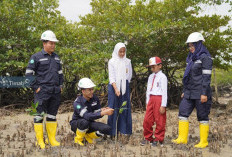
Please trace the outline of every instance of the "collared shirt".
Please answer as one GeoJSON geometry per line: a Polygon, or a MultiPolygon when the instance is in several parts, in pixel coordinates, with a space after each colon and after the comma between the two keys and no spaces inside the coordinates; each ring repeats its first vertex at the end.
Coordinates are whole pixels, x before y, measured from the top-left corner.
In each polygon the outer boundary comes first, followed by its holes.
{"type": "Polygon", "coordinates": [[[149,76],[147,85],[146,98],[146,104],[148,104],[150,97],[150,95],[158,95],[162,96],[162,101],[161,106],[166,107],[167,107],[167,84],[168,86],[167,78],[164,73],[161,72],[163,71],[159,71],[159,72],[155,74],[156,73],[153,73],[149,76]],[[154,77],[154,75],[156,75],[155,78],[155,80],[154,77]],[[153,78],[154,80],[154,84],[153,82],[153,78]],[[153,88],[152,86],[152,82],[153,84],[153,88]]]}
{"type": "Polygon", "coordinates": [[[35,75],[36,77],[35,81],[31,84],[32,88],[35,90],[39,87],[44,88],[47,90],[53,90],[50,92],[53,92],[55,88],[55,92],[57,91],[56,87],[57,87],[59,92],[61,88],[56,86],[61,86],[63,83],[63,75],[62,68],[61,64],[62,64],[61,60],[60,60],[58,55],[55,53],[53,52],[50,56],[46,51],[45,53],[44,48],[42,51],[35,54],[31,56],[28,66],[26,70],[26,76],[30,76],[35,75]]]}
{"type": "Polygon", "coordinates": [[[72,121],[75,120],[82,118],[87,119],[85,120],[93,121],[102,117],[101,114],[101,106],[98,98],[95,94],[88,102],[82,95],[78,97],[77,97],[73,104],[74,109],[73,118],[72,116],[72,121]]]}
{"type": "MultiPolygon", "coordinates": [[[[115,70],[117,65],[114,65],[112,59],[110,59],[108,65],[109,79],[109,83],[111,84],[115,82],[116,82],[116,70],[115,70]]],[[[131,60],[127,58],[126,59],[126,81],[127,79],[130,83],[132,76],[132,69],[131,60]]]]}
{"type": "Polygon", "coordinates": [[[209,97],[211,96],[211,88],[210,86],[211,80],[212,66],[213,62],[211,58],[204,54],[203,53],[200,57],[200,59],[195,61],[194,62],[193,66],[192,66],[189,74],[190,76],[188,81],[184,88],[183,93],[184,91],[184,97],[188,99],[200,99],[201,95],[205,95],[209,97]]]}

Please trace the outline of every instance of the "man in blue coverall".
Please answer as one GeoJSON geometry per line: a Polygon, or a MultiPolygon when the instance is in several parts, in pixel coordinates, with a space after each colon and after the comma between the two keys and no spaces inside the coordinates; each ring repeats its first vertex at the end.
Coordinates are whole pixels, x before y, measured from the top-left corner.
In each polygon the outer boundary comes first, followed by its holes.
{"type": "Polygon", "coordinates": [[[46,122],[46,128],[49,142],[51,146],[59,146],[60,144],[55,138],[57,126],[56,117],[58,109],[60,105],[60,100],[62,88],[63,80],[62,63],[58,56],[55,52],[54,54],[56,42],[58,42],[55,35],[52,31],[48,30],[41,35],[41,39],[43,42],[43,47],[42,51],[32,55],[29,62],[28,66],[26,70],[26,77],[35,75],[36,77],[34,81],[32,82],[31,86],[34,92],[34,102],[37,103],[38,101],[38,107],[36,108],[38,115],[34,117],[34,128],[36,135],[37,143],[41,149],[45,149],[45,145],[43,135],[43,116],[40,114],[43,112],[47,113],[46,122]]]}
{"type": "Polygon", "coordinates": [[[76,135],[75,140],[74,138],[75,143],[77,143],[82,146],[84,146],[83,139],[84,141],[84,137],[88,143],[93,143],[93,139],[99,138],[101,136],[105,134],[109,135],[112,128],[108,125],[100,122],[95,122],[95,120],[100,118],[105,115],[112,115],[114,110],[114,109],[107,107],[102,109],[99,100],[97,96],[93,94],[95,85],[89,78],[83,78],[78,82],[78,87],[81,89],[82,95],[76,98],[73,105],[74,109],[72,120],[70,121],[71,129],[76,135]]]}

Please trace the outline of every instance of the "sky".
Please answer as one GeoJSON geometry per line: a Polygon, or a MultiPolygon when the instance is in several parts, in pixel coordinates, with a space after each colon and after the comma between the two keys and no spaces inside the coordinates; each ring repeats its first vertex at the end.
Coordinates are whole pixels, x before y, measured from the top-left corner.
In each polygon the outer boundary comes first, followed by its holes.
{"type": "Polygon", "coordinates": [[[73,22],[78,22],[80,21],[79,17],[80,15],[83,16],[89,13],[91,13],[91,9],[92,9],[90,4],[91,0],[59,0],[59,6],[58,10],[61,11],[61,15],[65,17],[66,17],[67,20],[71,20],[73,22]]]}
{"type": "MultiPolygon", "coordinates": [[[[91,6],[90,4],[91,0],[59,0],[59,6],[58,10],[60,10],[62,16],[66,17],[66,19],[71,21],[74,22],[78,22],[80,21],[79,16],[83,16],[89,13],[91,13],[91,6]]],[[[200,14],[203,15],[207,14],[211,15],[216,13],[220,15],[228,15],[232,16],[232,12],[228,14],[228,10],[230,9],[230,6],[224,4],[220,6],[210,6],[212,7],[206,6],[202,6],[204,10],[204,12],[200,14]]],[[[230,25],[232,28],[232,21],[230,21],[230,25]]]]}

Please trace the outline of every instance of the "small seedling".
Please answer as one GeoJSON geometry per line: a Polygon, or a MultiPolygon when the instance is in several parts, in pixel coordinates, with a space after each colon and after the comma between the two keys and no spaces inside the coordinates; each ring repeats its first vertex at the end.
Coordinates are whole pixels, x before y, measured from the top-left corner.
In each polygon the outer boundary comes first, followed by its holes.
{"type": "Polygon", "coordinates": [[[127,102],[128,101],[124,101],[120,108],[119,107],[119,112],[117,116],[116,123],[116,132],[115,141],[115,145],[116,145],[118,138],[118,133],[117,132],[118,128],[117,124],[118,126],[118,121],[119,115],[123,113],[124,109],[128,109],[123,107],[126,106],[127,102]]]}
{"type": "Polygon", "coordinates": [[[31,106],[31,107],[27,109],[26,108],[26,112],[29,112],[29,115],[33,116],[37,116],[39,117],[35,117],[38,122],[40,119],[40,117],[44,117],[45,116],[45,112],[39,113],[38,114],[36,108],[37,108],[39,103],[38,102],[34,103],[32,101],[31,106]]]}

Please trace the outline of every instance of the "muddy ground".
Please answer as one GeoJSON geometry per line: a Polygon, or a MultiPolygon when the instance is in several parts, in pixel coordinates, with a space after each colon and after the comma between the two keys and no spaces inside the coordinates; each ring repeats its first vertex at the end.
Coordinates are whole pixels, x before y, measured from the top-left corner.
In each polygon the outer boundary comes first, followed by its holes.
{"type": "MultiPolygon", "coordinates": [[[[199,126],[196,116],[196,111],[193,112],[190,118],[189,140],[187,145],[173,145],[170,140],[176,138],[178,134],[178,109],[167,109],[167,119],[165,141],[164,146],[151,147],[150,145],[144,146],[140,146],[139,142],[143,138],[142,134],[143,130],[142,126],[144,115],[144,111],[137,111],[133,112],[133,135],[128,139],[121,135],[118,142],[116,143],[108,138],[106,139],[97,139],[95,144],[91,145],[87,144],[85,147],[81,147],[75,144],[74,143],[74,134],[70,128],[69,122],[72,116],[72,104],[62,105],[57,116],[58,123],[57,140],[61,142],[61,147],[53,147],[47,146],[46,150],[41,150],[35,146],[35,136],[33,128],[33,117],[29,115],[21,109],[12,111],[12,110],[4,108],[0,109],[0,157],[22,157],[31,156],[35,157],[39,156],[66,157],[123,157],[170,157],[196,157],[194,156],[211,157],[217,156],[224,157],[232,157],[232,114],[225,105],[216,105],[211,109],[210,120],[209,145],[206,149],[197,149],[193,147],[199,140],[199,126]]],[[[221,103],[225,104],[232,98],[220,99],[221,103]]],[[[98,121],[106,122],[107,117],[104,117],[98,121]]]]}

